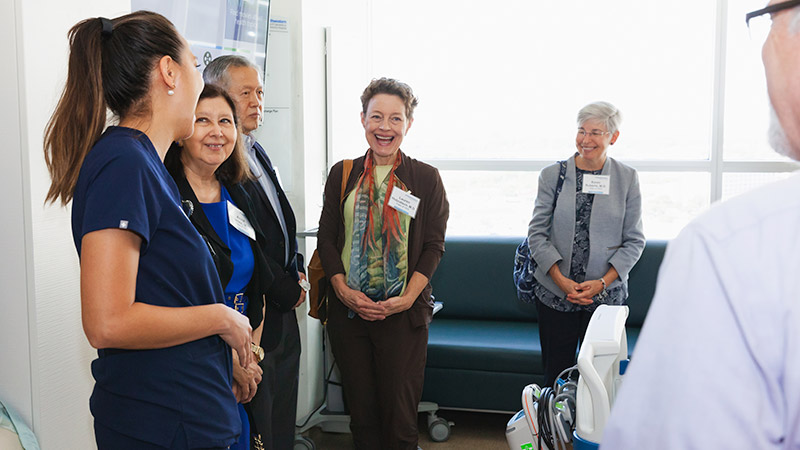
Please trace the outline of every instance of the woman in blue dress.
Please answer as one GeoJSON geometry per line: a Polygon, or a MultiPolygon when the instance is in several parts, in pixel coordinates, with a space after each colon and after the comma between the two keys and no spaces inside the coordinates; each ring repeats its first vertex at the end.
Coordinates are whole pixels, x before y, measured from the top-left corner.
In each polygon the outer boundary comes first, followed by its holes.
{"type": "MultiPolygon", "coordinates": [[[[273,277],[256,241],[265,239],[254,217],[251,200],[239,183],[250,177],[238,127],[234,101],[221,89],[212,85],[206,85],[200,97],[195,113],[195,128],[192,136],[172,145],[165,159],[165,164],[178,186],[185,212],[206,243],[216,265],[227,305],[249,318],[253,331],[252,342],[260,342],[264,319],[265,291],[273,277]]],[[[237,398],[244,431],[234,449],[249,450],[248,436],[260,439],[257,430],[251,429],[244,406],[255,394],[263,372],[257,363],[263,356],[263,350],[252,343],[257,358],[250,365],[243,367],[234,364],[234,381],[233,390],[237,398]]]]}
{"type": "Polygon", "coordinates": [[[234,443],[242,431],[232,387],[232,348],[241,366],[248,367],[253,359],[249,320],[224,305],[222,291],[208,247],[183,213],[177,188],[162,162],[171,143],[193,134],[193,114],[203,82],[187,42],[162,15],[141,11],[113,19],[97,18],[82,21],[69,30],[70,52],[66,87],[45,131],[44,150],[52,181],[46,200],[72,204],[72,233],[80,259],[82,325],[90,344],[98,350],[98,358],[92,362],[92,373],[96,381],[90,401],[98,449],[225,449],[234,443]],[[108,109],[116,116],[117,126],[106,127],[108,109]]]}

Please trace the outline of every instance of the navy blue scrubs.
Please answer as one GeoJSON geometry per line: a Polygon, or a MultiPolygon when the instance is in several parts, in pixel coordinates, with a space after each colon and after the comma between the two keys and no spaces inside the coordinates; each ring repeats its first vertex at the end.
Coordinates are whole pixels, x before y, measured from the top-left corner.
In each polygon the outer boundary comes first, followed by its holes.
{"type": "MultiPolygon", "coordinates": [[[[222,302],[223,294],[215,267],[206,245],[186,216],[181,206],[178,190],[146,135],[136,130],[110,126],[85,158],[74,193],[72,216],[73,239],[80,256],[82,236],[93,231],[112,228],[129,230],[139,235],[142,241],[136,284],[135,301],[161,306],[184,307],[222,302]]],[[[97,423],[116,433],[170,449],[174,442],[185,439],[187,448],[224,448],[234,443],[242,430],[233,390],[231,349],[218,335],[206,338],[173,347],[151,350],[101,349],[92,364],[92,372],[96,382],[90,401],[90,408],[97,423]]],[[[101,442],[98,434],[98,448],[121,448],[114,443],[101,442]]]]}

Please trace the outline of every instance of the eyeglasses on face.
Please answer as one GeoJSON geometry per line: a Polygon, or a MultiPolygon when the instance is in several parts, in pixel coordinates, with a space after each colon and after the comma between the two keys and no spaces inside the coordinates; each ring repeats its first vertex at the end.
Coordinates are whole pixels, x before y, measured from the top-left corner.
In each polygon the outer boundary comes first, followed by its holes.
{"type": "Polygon", "coordinates": [[[755,18],[768,14],[774,14],[780,11],[794,7],[800,5],[800,0],[791,0],[783,2],[777,3],[758,10],[756,10],[746,14],[746,23],[749,28],[750,25],[750,21],[755,18]]]}
{"type": "Polygon", "coordinates": [[[610,134],[610,132],[606,131],[605,132],[596,130],[589,132],[588,132],[583,129],[578,129],[577,133],[578,137],[582,138],[588,135],[589,136],[595,138],[599,138],[607,134],[610,134]]]}

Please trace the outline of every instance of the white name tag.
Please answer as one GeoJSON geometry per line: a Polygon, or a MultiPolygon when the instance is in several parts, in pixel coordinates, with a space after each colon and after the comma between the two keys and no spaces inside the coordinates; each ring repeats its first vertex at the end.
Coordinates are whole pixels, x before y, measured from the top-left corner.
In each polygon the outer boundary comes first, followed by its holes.
{"type": "Polygon", "coordinates": [[[416,214],[420,199],[409,192],[403,191],[401,188],[393,187],[388,204],[391,207],[414,218],[416,214]]]}
{"type": "Polygon", "coordinates": [[[233,227],[247,236],[252,240],[256,240],[256,237],[254,229],[243,212],[228,200],[227,205],[229,222],[233,227]]]}
{"type": "Polygon", "coordinates": [[[610,175],[598,175],[584,174],[583,178],[582,191],[583,193],[594,194],[608,195],[610,187],[610,175]]]}

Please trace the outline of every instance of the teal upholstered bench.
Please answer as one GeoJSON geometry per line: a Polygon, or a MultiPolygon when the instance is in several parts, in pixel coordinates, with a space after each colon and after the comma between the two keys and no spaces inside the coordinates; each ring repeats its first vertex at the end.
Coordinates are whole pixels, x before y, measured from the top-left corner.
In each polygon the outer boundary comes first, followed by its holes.
{"type": "MultiPolygon", "coordinates": [[[[522,238],[478,237],[462,237],[447,239],[445,254],[432,280],[435,298],[445,305],[436,315],[430,328],[423,400],[437,402],[442,408],[458,408],[512,412],[519,410],[522,387],[532,382],[542,383],[543,374],[537,317],[534,305],[519,302],[511,276],[515,251],[522,238]]],[[[629,350],[633,349],[654,292],[657,274],[666,246],[666,241],[649,241],[639,262],[631,272],[628,304],[630,311],[627,327],[629,350]]]]}

